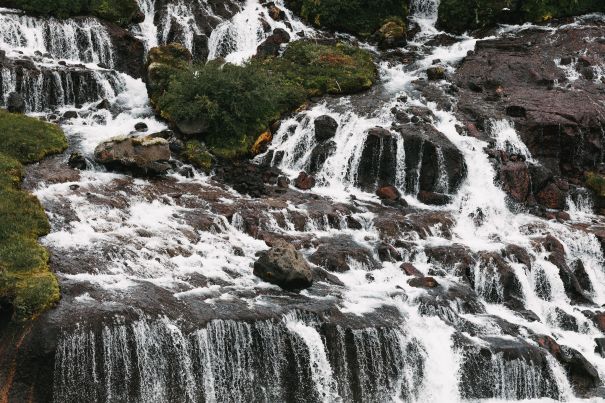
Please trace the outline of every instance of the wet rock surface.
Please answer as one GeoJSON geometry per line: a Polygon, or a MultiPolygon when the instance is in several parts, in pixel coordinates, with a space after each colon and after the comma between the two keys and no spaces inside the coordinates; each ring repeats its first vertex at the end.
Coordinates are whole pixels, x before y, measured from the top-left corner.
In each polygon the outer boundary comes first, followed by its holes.
{"type": "MultiPolygon", "coordinates": [[[[429,84],[416,82],[410,92],[438,105],[436,111],[419,97],[391,103],[392,94],[382,88],[348,98],[345,106],[338,98],[312,105],[284,122],[274,143],[292,140],[306,127],[305,137],[297,144],[314,144],[314,149],[291,147],[309,158],[294,158],[283,149],[270,149],[271,161],[216,161],[209,175],[178,162],[164,165],[173,151],[182,150],[168,133],[101,146],[98,159],[122,170],[164,173],[175,166],[180,168],[167,176],[144,179],[90,169],[90,151],[83,154],[78,147],[88,139],[74,135],[70,151],[27,168],[24,187],[37,193],[51,219],[52,233],[42,241],[50,249],[51,264],[61,281],[63,300],[56,308],[21,329],[5,328],[0,320],[0,382],[12,376],[9,394],[16,401],[81,401],[83,384],[90,400],[182,401],[183,396],[233,396],[238,401],[325,401],[327,394],[337,393],[343,401],[389,401],[395,396],[404,401],[419,399],[433,368],[447,366],[437,383],[455,388],[446,392],[467,399],[563,398],[566,379],[576,396],[588,397],[599,393],[601,358],[593,351],[605,329],[605,319],[595,302],[600,300],[597,268],[603,264],[604,225],[594,214],[582,222],[576,212],[541,212],[539,215],[553,214],[552,222],[521,212],[517,216],[497,210],[500,199],[482,193],[494,190],[486,185],[470,193],[464,186],[479,161],[471,159],[487,147],[487,156],[497,171],[495,179],[514,202],[551,209],[565,209],[571,185],[600,147],[593,120],[599,105],[582,105],[559,116],[577,95],[563,95],[554,113],[537,100],[552,102],[550,91],[589,93],[600,99],[599,82],[585,69],[594,65],[587,59],[561,60],[561,66],[578,66],[581,77],[562,90],[541,75],[548,75],[555,46],[546,41],[544,32],[517,32],[517,37],[479,42],[453,79],[458,89],[440,79],[451,79],[448,62],[429,60],[417,71],[424,80],[426,66],[447,66],[429,84]],[[490,119],[510,118],[537,161],[530,161],[519,150],[500,150],[488,129],[490,119]],[[455,142],[437,129],[455,106],[466,136],[455,142]],[[555,151],[548,129],[561,117],[567,155],[555,151]],[[359,157],[336,183],[325,171],[336,168],[335,158],[359,157]],[[354,135],[360,138],[359,147],[337,152],[354,135]],[[479,194],[487,197],[481,205],[468,208],[467,201],[479,194]],[[151,140],[149,155],[136,148],[151,140]],[[376,116],[376,110],[388,103],[385,114],[376,116]],[[534,68],[538,58],[546,69],[534,68]],[[325,113],[340,114],[338,122],[325,113]],[[546,48],[545,60],[536,49],[546,48]],[[502,79],[494,88],[489,80],[502,79]]],[[[243,4],[221,1],[207,4],[215,14],[197,4],[182,4],[199,29],[189,32],[168,0],[156,2],[156,17],[168,39],[188,43],[196,60],[205,60],[211,31],[220,23],[220,18],[231,17],[243,4]]],[[[550,38],[565,52],[580,51],[573,43],[594,28],[557,30],[550,38]]],[[[427,48],[389,56],[407,64],[432,46],[447,46],[458,39],[440,35],[427,48]]],[[[91,115],[71,107],[52,119],[68,126],[91,115]]],[[[156,131],[156,122],[144,115],[133,115],[127,129],[156,131]]],[[[286,21],[286,13],[274,4],[264,4],[266,26],[269,20],[286,21]]],[[[117,101],[94,101],[113,120],[117,101]]],[[[19,69],[33,68],[27,61],[17,63],[19,69]]],[[[229,54],[226,41],[217,53],[229,54]]]]}

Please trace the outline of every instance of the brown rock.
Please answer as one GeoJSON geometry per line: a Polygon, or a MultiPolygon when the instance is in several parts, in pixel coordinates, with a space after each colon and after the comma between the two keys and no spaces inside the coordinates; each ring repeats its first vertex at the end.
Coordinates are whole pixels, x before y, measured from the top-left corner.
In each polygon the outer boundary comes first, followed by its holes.
{"type": "Polygon", "coordinates": [[[376,190],[376,194],[380,199],[391,200],[396,200],[400,199],[401,195],[399,191],[394,186],[388,185],[389,186],[384,186],[376,190]]]}
{"type": "Polygon", "coordinates": [[[314,177],[304,172],[301,172],[294,182],[295,187],[302,190],[308,190],[312,188],[316,185],[316,181],[314,177]]]}
{"type": "Polygon", "coordinates": [[[439,287],[439,283],[432,277],[419,277],[408,280],[408,284],[413,287],[418,288],[422,288],[431,289],[439,287]]]}
{"type": "Polygon", "coordinates": [[[424,277],[423,273],[418,270],[413,264],[409,263],[403,263],[400,267],[405,274],[409,276],[420,277],[424,277]]]}

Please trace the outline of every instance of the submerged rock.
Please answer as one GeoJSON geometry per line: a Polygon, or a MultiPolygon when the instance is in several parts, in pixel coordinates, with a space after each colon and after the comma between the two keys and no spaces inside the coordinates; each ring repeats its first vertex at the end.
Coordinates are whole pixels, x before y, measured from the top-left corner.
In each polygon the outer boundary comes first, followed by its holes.
{"type": "Polygon", "coordinates": [[[254,264],[254,274],[263,280],[279,286],[286,290],[300,290],[310,287],[313,283],[313,271],[302,255],[293,245],[279,239],[269,251],[261,252],[259,259],[254,264]]]}
{"type": "Polygon", "coordinates": [[[130,137],[122,136],[113,138],[98,145],[94,153],[95,161],[103,165],[112,170],[129,172],[135,175],[151,176],[165,174],[172,167],[168,163],[171,157],[171,154],[168,141],[164,139],[150,136],[142,137],[130,137]]]}

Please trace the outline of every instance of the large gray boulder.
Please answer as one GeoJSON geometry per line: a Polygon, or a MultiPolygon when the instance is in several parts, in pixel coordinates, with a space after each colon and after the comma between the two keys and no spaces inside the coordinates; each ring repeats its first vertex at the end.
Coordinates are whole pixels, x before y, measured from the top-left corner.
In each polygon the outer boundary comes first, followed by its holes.
{"type": "Polygon", "coordinates": [[[162,138],[158,138],[150,136],[140,137],[121,136],[113,138],[98,145],[95,150],[94,155],[95,161],[105,166],[109,169],[124,172],[128,172],[140,176],[151,176],[165,174],[172,166],[167,162],[171,159],[171,154],[168,141],[162,138]]]}
{"type": "Polygon", "coordinates": [[[277,285],[286,290],[298,290],[305,289],[311,286],[313,282],[313,271],[301,253],[292,245],[282,240],[278,240],[269,251],[261,252],[259,258],[254,264],[254,275],[267,282],[277,285]]]}

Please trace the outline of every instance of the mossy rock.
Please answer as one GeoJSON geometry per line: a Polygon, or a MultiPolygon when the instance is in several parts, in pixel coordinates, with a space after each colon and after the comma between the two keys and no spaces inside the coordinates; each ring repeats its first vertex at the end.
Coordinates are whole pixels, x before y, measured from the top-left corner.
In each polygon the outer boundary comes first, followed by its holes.
{"type": "Polygon", "coordinates": [[[377,31],[387,19],[395,17],[404,20],[408,14],[407,1],[401,0],[286,0],[287,6],[307,22],[319,28],[350,33],[362,37],[368,37],[377,31]]]}
{"type": "Polygon", "coordinates": [[[43,122],[37,119],[21,115],[10,113],[4,110],[0,110],[0,153],[4,154],[13,158],[24,164],[36,162],[41,160],[49,155],[59,153],[63,151],[67,148],[67,142],[61,129],[56,125],[43,122]]]}
{"type": "Polygon", "coordinates": [[[141,22],[143,15],[136,0],[0,0],[0,7],[5,7],[19,9],[31,14],[43,16],[51,16],[59,18],[67,18],[77,16],[94,16],[117,24],[123,26],[133,23],[141,22]]]}
{"type": "Polygon", "coordinates": [[[206,146],[200,142],[196,140],[190,140],[185,143],[185,147],[181,153],[181,157],[185,162],[189,163],[195,167],[202,170],[206,173],[210,173],[212,169],[214,163],[214,159],[212,155],[208,150],[206,146]]]}
{"type": "Polygon", "coordinates": [[[447,31],[460,34],[469,31],[492,27],[498,24],[521,24],[527,22],[540,23],[555,18],[575,16],[593,12],[605,12],[605,2],[601,0],[466,0],[441,0],[439,7],[438,27],[447,31]]]}
{"type": "Polygon", "coordinates": [[[605,198],[605,175],[600,174],[593,172],[589,172],[585,174],[586,185],[589,189],[593,190],[598,197],[605,198]]]}
{"type": "Polygon", "coordinates": [[[311,41],[296,41],[289,45],[282,56],[265,62],[270,64],[268,68],[283,75],[286,79],[305,88],[309,96],[320,96],[325,94],[342,95],[360,92],[371,88],[378,78],[377,70],[371,55],[368,51],[342,43],[334,45],[319,44],[311,41]]]}
{"type": "Polygon", "coordinates": [[[182,45],[177,43],[171,43],[150,49],[147,61],[147,86],[150,98],[153,105],[157,105],[160,96],[165,92],[168,87],[170,80],[181,71],[191,68],[192,56],[190,51],[182,45]]]}
{"type": "Polygon", "coordinates": [[[67,142],[59,127],[26,116],[13,114],[0,110],[0,300],[13,307],[15,320],[23,320],[34,317],[55,304],[60,298],[58,282],[48,267],[48,251],[38,243],[36,239],[47,234],[50,228],[44,209],[33,195],[18,188],[22,175],[22,164],[38,161],[50,154],[63,152],[67,147],[67,142]]]}

